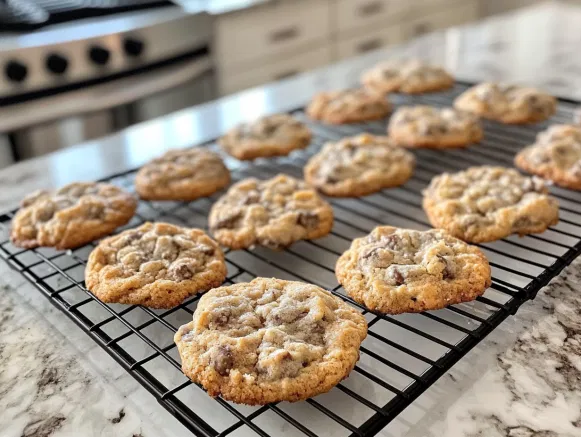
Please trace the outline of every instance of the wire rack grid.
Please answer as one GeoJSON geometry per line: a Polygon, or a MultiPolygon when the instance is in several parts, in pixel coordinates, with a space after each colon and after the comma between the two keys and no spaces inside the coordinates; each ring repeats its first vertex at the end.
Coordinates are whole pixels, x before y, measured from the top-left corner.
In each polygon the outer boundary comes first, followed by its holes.
{"type": "MultiPolygon", "coordinates": [[[[548,123],[531,126],[507,126],[485,121],[485,137],[482,143],[463,150],[416,150],[417,168],[413,178],[403,186],[356,199],[330,199],[335,212],[335,224],[329,236],[313,241],[302,241],[279,253],[261,247],[240,251],[226,251],[229,284],[248,281],[260,275],[310,282],[330,290],[362,312],[369,322],[369,334],[361,348],[361,358],[351,375],[330,392],[297,404],[281,403],[255,407],[236,405],[219,398],[212,399],[182,374],[173,336],[179,326],[190,321],[200,296],[192,297],[171,310],[154,310],[138,306],[106,305],[94,298],[85,288],[83,279],[86,260],[95,243],[70,251],[44,249],[23,250],[13,246],[8,239],[10,221],[15,211],[0,216],[0,255],[101,346],[185,426],[197,436],[257,435],[262,436],[372,436],[380,431],[488,334],[525,302],[530,299],[581,252],[581,193],[551,186],[552,194],[559,199],[561,221],[542,234],[508,238],[479,245],[490,260],[493,273],[492,286],[474,302],[455,305],[438,311],[390,316],[370,312],[344,294],[334,275],[334,264],[353,239],[367,233],[380,223],[424,230],[430,226],[421,208],[421,191],[435,175],[445,171],[457,171],[470,166],[488,164],[511,166],[514,153],[532,141],[537,132],[547,127],[548,123]]],[[[365,131],[377,134],[385,133],[385,121],[337,127],[326,126],[309,121],[301,109],[292,114],[308,123],[314,133],[314,140],[307,150],[295,152],[288,157],[243,163],[227,159],[235,181],[250,176],[266,178],[281,172],[300,177],[306,160],[326,142],[365,131]]],[[[189,203],[140,201],[137,214],[124,229],[154,220],[205,228],[209,208],[219,195],[189,203]]],[[[458,84],[449,92],[415,97],[393,96],[396,105],[413,103],[447,106],[467,85],[458,84]]],[[[561,100],[552,122],[569,122],[574,106],[572,102],[561,100]]],[[[133,191],[134,170],[106,179],[133,191]]],[[[215,141],[202,146],[217,149],[215,141]]]]}

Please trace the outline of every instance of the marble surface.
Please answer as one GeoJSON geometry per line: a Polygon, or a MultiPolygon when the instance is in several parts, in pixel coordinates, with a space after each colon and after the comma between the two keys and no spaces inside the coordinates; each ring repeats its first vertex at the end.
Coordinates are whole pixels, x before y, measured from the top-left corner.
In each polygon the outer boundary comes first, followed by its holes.
{"type": "MultiPolygon", "coordinates": [[[[541,85],[558,94],[581,98],[581,58],[574,56],[581,40],[581,9],[545,5],[471,26],[430,36],[390,51],[372,54],[277,84],[263,87],[131,128],[113,136],[0,170],[0,210],[13,206],[26,192],[41,187],[59,186],[72,180],[99,178],[137,166],[168,148],[184,146],[212,138],[238,121],[304,104],[314,91],[353,85],[362,69],[387,56],[420,56],[444,64],[466,79],[492,78],[541,85]]],[[[379,435],[386,436],[479,436],[544,437],[581,435],[581,296],[581,261],[577,261],[527,304],[469,354],[379,435]]],[[[188,436],[189,432],[156,403],[154,399],[85,334],[57,310],[19,275],[0,261],[0,435],[10,437],[129,436],[188,436]]],[[[295,435],[286,427],[277,435],[295,435]]],[[[195,402],[200,393],[194,393],[189,401],[195,402]]]]}

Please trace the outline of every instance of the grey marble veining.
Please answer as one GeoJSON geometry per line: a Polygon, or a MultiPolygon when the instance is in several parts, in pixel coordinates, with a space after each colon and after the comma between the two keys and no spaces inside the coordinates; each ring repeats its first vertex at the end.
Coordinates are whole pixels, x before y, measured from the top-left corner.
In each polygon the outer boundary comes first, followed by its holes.
{"type": "MultiPolygon", "coordinates": [[[[315,91],[354,85],[361,71],[387,56],[407,57],[418,56],[446,65],[462,79],[479,80],[486,78],[535,84],[561,95],[581,98],[581,58],[574,56],[581,41],[581,9],[549,4],[459,29],[454,29],[426,37],[396,49],[371,54],[277,84],[259,88],[133,127],[113,136],[0,170],[0,210],[13,206],[26,193],[36,188],[59,186],[74,180],[100,178],[135,167],[171,147],[181,147],[214,138],[233,124],[265,113],[291,109],[305,104],[315,91]]],[[[581,385],[580,343],[581,339],[581,299],[575,292],[581,289],[581,262],[576,262],[514,317],[510,318],[380,434],[384,436],[481,436],[544,437],[580,435],[581,385]]],[[[112,359],[17,274],[0,261],[0,435],[9,437],[120,436],[186,436],[190,433],[172,417],[112,359]]],[[[200,414],[212,415],[211,404],[203,402],[205,394],[193,391],[188,402],[198,402],[200,414]]],[[[280,428],[264,419],[280,435],[297,435],[292,428],[280,428]]],[[[178,381],[180,375],[153,368],[162,377],[178,381]]],[[[298,404],[287,407],[299,411],[305,407],[298,404]]],[[[321,421],[320,432],[329,431],[321,421]]],[[[168,334],[160,332],[160,340],[168,334]]]]}
{"type": "MultiPolygon", "coordinates": [[[[4,272],[0,292],[0,413],[0,434],[4,437],[41,437],[65,435],[86,436],[124,436],[141,437],[161,435],[152,423],[143,418],[115,387],[105,385],[99,376],[81,364],[82,356],[69,342],[70,338],[65,338],[35,310],[21,303],[22,296],[14,292],[15,288],[24,286],[16,276],[12,285],[5,280],[8,273],[4,272]]],[[[3,264],[0,270],[6,270],[3,264]]]]}
{"type": "Polygon", "coordinates": [[[581,260],[578,259],[548,286],[540,292],[536,300],[524,307],[517,317],[521,319],[523,330],[507,349],[495,354],[483,374],[475,380],[471,388],[463,393],[433,421],[418,427],[409,436],[435,436],[546,437],[572,437],[581,436],[581,294],[581,260]]]}

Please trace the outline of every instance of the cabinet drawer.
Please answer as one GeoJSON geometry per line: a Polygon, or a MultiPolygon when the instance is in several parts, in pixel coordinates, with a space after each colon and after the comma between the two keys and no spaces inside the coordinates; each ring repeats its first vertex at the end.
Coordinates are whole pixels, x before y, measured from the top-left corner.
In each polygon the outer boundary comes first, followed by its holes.
{"type": "Polygon", "coordinates": [[[343,59],[359,55],[363,53],[403,42],[405,36],[401,25],[393,25],[388,28],[378,31],[368,32],[347,38],[337,40],[337,54],[339,59],[343,59]]]}
{"type": "Polygon", "coordinates": [[[219,80],[220,94],[223,95],[229,94],[249,88],[289,77],[324,66],[331,62],[331,50],[329,46],[328,46],[268,65],[261,65],[254,68],[242,71],[223,70],[219,71],[219,80]]]}
{"type": "Polygon", "coordinates": [[[320,42],[330,37],[330,12],[328,0],[299,0],[291,2],[279,2],[268,4],[230,15],[219,17],[216,24],[216,51],[219,65],[250,64],[254,61],[259,60],[263,63],[266,58],[302,47],[307,47],[315,42],[320,42]]]}
{"type": "Polygon", "coordinates": [[[362,29],[374,24],[382,24],[396,21],[404,15],[409,9],[410,1],[404,0],[338,0],[336,5],[337,21],[337,30],[340,35],[343,32],[355,29],[362,29]]]}
{"type": "Polygon", "coordinates": [[[479,15],[479,7],[477,2],[473,1],[465,1],[446,5],[446,7],[437,12],[433,12],[428,15],[421,17],[417,17],[410,21],[408,29],[408,36],[413,37],[422,35],[434,31],[463,24],[478,19],[479,15]]]}

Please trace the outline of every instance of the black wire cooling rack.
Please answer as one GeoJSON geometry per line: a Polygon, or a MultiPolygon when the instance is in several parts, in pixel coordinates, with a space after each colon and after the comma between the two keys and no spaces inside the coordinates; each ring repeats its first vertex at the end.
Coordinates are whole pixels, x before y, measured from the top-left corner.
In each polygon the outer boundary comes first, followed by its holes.
{"type": "MultiPolygon", "coordinates": [[[[480,246],[489,258],[493,273],[492,287],[474,302],[455,305],[439,311],[391,316],[371,313],[345,296],[334,275],[334,264],[353,239],[367,233],[380,223],[426,230],[430,226],[421,208],[421,191],[435,175],[444,171],[455,171],[474,165],[490,164],[511,166],[514,154],[525,145],[530,144],[537,132],[546,128],[548,123],[531,126],[508,126],[485,121],[485,137],[482,143],[465,150],[416,150],[417,168],[414,176],[405,186],[354,199],[331,199],[335,215],[335,225],[330,235],[315,241],[302,241],[279,253],[262,248],[240,251],[226,251],[228,270],[227,283],[243,282],[261,276],[307,281],[331,290],[364,313],[369,323],[369,334],[361,348],[361,358],[351,375],[330,392],[300,403],[280,403],[257,407],[242,406],[211,398],[182,374],[172,335],[179,326],[190,321],[199,297],[193,297],[172,310],[159,311],[136,306],[106,305],[95,299],[83,286],[84,266],[94,243],[72,251],[56,251],[49,249],[20,250],[8,241],[9,225],[15,211],[0,216],[0,255],[15,269],[21,273],[104,349],[158,400],[160,404],[197,436],[251,435],[374,436],[505,319],[531,298],[581,252],[581,193],[552,187],[552,194],[559,199],[561,221],[543,234],[508,238],[480,246]]],[[[311,146],[288,157],[243,163],[228,159],[235,180],[250,176],[266,178],[281,172],[301,178],[303,163],[327,141],[365,131],[378,134],[385,133],[385,121],[334,127],[309,122],[301,109],[293,114],[309,123],[315,135],[311,146]]],[[[141,201],[136,215],[127,228],[149,220],[167,221],[187,226],[205,227],[208,210],[218,195],[190,203],[141,201]]],[[[418,103],[445,106],[467,86],[458,84],[451,92],[414,97],[392,96],[396,105],[418,103]]],[[[552,122],[570,122],[574,103],[561,100],[552,122]]],[[[132,190],[135,170],[113,176],[107,180],[132,190]]],[[[203,145],[215,149],[215,142],[203,145]]]]}

